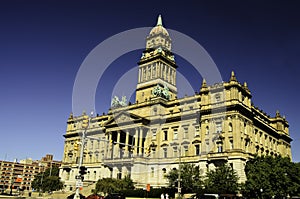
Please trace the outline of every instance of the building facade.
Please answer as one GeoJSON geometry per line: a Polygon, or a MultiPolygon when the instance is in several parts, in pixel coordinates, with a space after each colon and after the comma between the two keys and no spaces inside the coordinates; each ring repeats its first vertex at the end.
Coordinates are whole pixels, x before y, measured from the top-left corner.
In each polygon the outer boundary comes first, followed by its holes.
{"type": "Polygon", "coordinates": [[[31,184],[35,177],[38,173],[43,172],[48,168],[50,168],[54,166],[59,167],[61,166],[61,161],[53,160],[53,155],[48,154],[40,160],[35,160],[29,159],[21,160],[20,162],[16,161],[13,162],[4,160],[0,161],[0,188],[2,192],[19,191],[32,191],[31,184]]]}
{"type": "Polygon", "coordinates": [[[225,162],[230,164],[237,172],[242,182],[246,180],[244,169],[247,160],[254,155],[278,155],[291,157],[291,139],[289,133],[289,125],[285,118],[277,111],[275,116],[271,117],[253,105],[251,101],[252,95],[246,83],[240,84],[233,71],[228,81],[208,86],[204,78],[201,87],[195,95],[177,98],[176,74],[177,67],[172,50],[172,41],[167,30],[163,26],[160,16],[157,23],[146,38],[146,47],[139,62],[138,79],[136,90],[136,101],[132,104],[117,98],[112,99],[112,105],[107,114],[89,117],[89,125],[86,129],[83,124],[86,113],[76,117],[71,114],[68,119],[65,139],[63,161],[60,172],[60,176],[65,183],[66,189],[71,190],[75,188],[75,177],[78,173],[80,146],[84,143],[83,163],[87,168],[87,173],[84,177],[84,183],[92,183],[101,178],[109,177],[122,178],[127,175],[131,177],[138,187],[145,187],[147,183],[154,187],[160,187],[169,185],[164,175],[174,168],[178,168],[181,163],[193,163],[200,166],[203,174],[208,170],[212,169],[225,162]],[[84,131],[87,137],[83,143],[80,137],[84,131]]]}

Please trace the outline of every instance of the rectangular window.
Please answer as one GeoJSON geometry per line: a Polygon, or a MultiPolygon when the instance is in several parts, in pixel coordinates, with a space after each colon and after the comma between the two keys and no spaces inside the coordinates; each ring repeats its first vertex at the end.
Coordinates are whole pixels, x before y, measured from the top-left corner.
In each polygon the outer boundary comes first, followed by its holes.
{"type": "Polygon", "coordinates": [[[195,155],[200,155],[200,144],[196,144],[198,145],[195,145],[195,155]]]}
{"type": "Polygon", "coordinates": [[[187,139],[188,137],[188,126],[184,127],[183,126],[184,134],[184,138],[187,139]]]}
{"type": "Polygon", "coordinates": [[[156,140],[156,129],[153,129],[152,132],[152,140],[156,140]]]}
{"type": "Polygon", "coordinates": [[[168,131],[166,130],[162,131],[164,132],[163,135],[164,136],[163,140],[167,141],[168,139],[168,131]]]}
{"type": "Polygon", "coordinates": [[[186,156],[190,155],[188,153],[188,146],[184,146],[184,155],[186,156]]]}
{"type": "Polygon", "coordinates": [[[174,157],[178,157],[178,150],[176,146],[174,149],[174,157]]]}
{"type": "Polygon", "coordinates": [[[174,129],[173,132],[173,139],[176,140],[178,139],[178,129],[174,129]]]}
{"type": "Polygon", "coordinates": [[[218,153],[219,153],[223,152],[223,148],[222,144],[219,144],[218,147],[218,153]]]}
{"type": "Polygon", "coordinates": [[[163,151],[163,157],[166,158],[167,158],[167,148],[164,148],[163,151]]]}
{"type": "Polygon", "coordinates": [[[230,142],[230,149],[233,149],[234,147],[233,143],[233,139],[231,139],[230,142]]]}
{"type": "Polygon", "coordinates": [[[221,100],[221,96],[218,92],[218,94],[215,94],[215,100],[216,102],[220,102],[221,100]]]}
{"type": "Polygon", "coordinates": [[[199,125],[196,125],[195,128],[195,136],[199,136],[200,129],[199,125]]]}
{"type": "Polygon", "coordinates": [[[154,177],[154,167],[151,167],[151,177],[154,177]]]}

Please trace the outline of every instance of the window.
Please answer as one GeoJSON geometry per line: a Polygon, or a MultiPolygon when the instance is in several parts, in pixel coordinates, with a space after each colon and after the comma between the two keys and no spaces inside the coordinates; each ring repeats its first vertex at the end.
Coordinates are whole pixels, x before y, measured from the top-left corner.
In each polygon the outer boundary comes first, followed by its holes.
{"type": "Polygon", "coordinates": [[[233,139],[230,139],[230,149],[233,149],[234,147],[233,143],[233,139]]]}
{"type": "Polygon", "coordinates": [[[232,132],[233,130],[232,123],[229,123],[229,130],[227,131],[232,132]]]}
{"type": "Polygon", "coordinates": [[[210,127],[206,126],[205,133],[207,135],[209,135],[209,128],[210,127]]]}
{"type": "Polygon", "coordinates": [[[95,161],[98,162],[99,160],[99,154],[97,152],[95,155],[95,161]]]}
{"type": "Polygon", "coordinates": [[[173,131],[173,139],[176,140],[178,139],[178,131],[179,130],[175,129],[173,131]]]}
{"type": "Polygon", "coordinates": [[[152,140],[156,140],[156,129],[153,129],[152,132],[152,140]]]}
{"type": "Polygon", "coordinates": [[[96,171],[92,172],[94,173],[94,180],[98,179],[97,178],[97,172],[96,171]]]}
{"type": "Polygon", "coordinates": [[[200,144],[196,144],[195,147],[195,155],[200,155],[200,144]]]}
{"type": "Polygon", "coordinates": [[[188,127],[186,126],[187,127],[183,127],[184,131],[184,138],[188,138],[188,127]]]}
{"type": "Polygon", "coordinates": [[[217,133],[221,133],[222,131],[222,122],[216,122],[216,131],[217,133]]]}
{"type": "Polygon", "coordinates": [[[195,136],[199,136],[199,133],[200,129],[199,125],[196,125],[195,128],[195,136]]]}
{"type": "Polygon", "coordinates": [[[164,130],[164,136],[163,140],[166,140],[164,141],[168,140],[168,131],[166,130],[164,130]]]}
{"type": "Polygon", "coordinates": [[[163,151],[163,157],[166,158],[167,158],[167,148],[164,148],[163,151]]]}
{"type": "Polygon", "coordinates": [[[219,94],[215,94],[215,100],[216,102],[220,102],[221,100],[221,95],[219,94]]]}
{"type": "Polygon", "coordinates": [[[152,78],[155,78],[156,74],[156,68],[154,64],[152,67],[152,78]]]}
{"type": "Polygon", "coordinates": [[[174,157],[178,157],[178,148],[176,147],[173,148],[174,157]]]}
{"type": "Polygon", "coordinates": [[[154,177],[154,167],[151,167],[151,177],[154,177]]]}
{"type": "Polygon", "coordinates": [[[184,155],[187,156],[188,156],[188,146],[184,146],[184,155]]]}
{"type": "Polygon", "coordinates": [[[219,143],[218,146],[218,153],[224,152],[223,151],[223,147],[222,143],[219,143]]]}

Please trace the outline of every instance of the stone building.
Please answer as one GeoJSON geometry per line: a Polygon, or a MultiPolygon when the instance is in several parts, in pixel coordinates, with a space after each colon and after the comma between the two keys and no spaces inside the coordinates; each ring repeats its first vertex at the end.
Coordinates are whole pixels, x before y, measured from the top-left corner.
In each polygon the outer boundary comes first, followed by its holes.
{"type": "Polygon", "coordinates": [[[208,86],[204,78],[201,87],[195,95],[177,98],[176,74],[177,67],[172,50],[172,41],[167,30],[163,26],[160,16],[157,23],[146,38],[146,47],[139,62],[138,79],[136,90],[136,102],[130,105],[124,100],[113,99],[111,108],[107,114],[89,117],[89,125],[86,129],[81,126],[87,116],[85,113],[76,117],[71,114],[67,122],[63,160],[60,175],[68,190],[74,189],[75,183],[75,177],[78,173],[78,166],[82,133],[86,131],[86,137],[84,147],[83,163],[87,168],[87,173],[84,178],[85,183],[94,183],[100,178],[108,177],[121,178],[127,175],[131,177],[138,187],[145,187],[148,183],[153,187],[167,186],[168,182],[164,175],[174,168],[178,168],[180,163],[193,163],[199,165],[204,174],[207,170],[213,169],[221,163],[228,162],[237,172],[241,181],[245,181],[244,167],[247,159],[255,154],[291,156],[290,136],[286,119],[277,112],[272,118],[251,103],[252,95],[246,84],[240,84],[233,71],[228,81],[208,86]]]}

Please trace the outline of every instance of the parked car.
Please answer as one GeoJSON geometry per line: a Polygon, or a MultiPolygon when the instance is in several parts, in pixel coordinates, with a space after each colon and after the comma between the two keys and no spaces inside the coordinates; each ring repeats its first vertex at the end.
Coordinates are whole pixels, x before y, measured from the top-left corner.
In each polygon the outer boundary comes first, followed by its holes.
{"type": "Polygon", "coordinates": [[[104,199],[104,196],[103,196],[96,194],[92,194],[88,196],[87,195],[86,199],[104,199]]]}
{"type": "MultiPolygon", "coordinates": [[[[76,193],[74,193],[70,195],[66,198],[69,199],[73,199],[75,194],[76,193]]],[[[78,195],[80,195],[80,199],[85,199],[85,196],[81,194],[78,195]]]]}
{"type": "Polygon", "coordinates": [[[108,194],[107,197],[106,195],[104,199],[125,199],[126,198],[124,194],[122,193],[110,193],[112,194],[108,194]]]}

